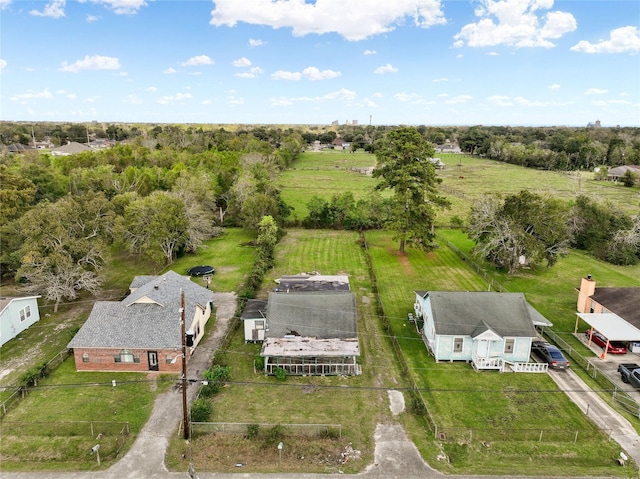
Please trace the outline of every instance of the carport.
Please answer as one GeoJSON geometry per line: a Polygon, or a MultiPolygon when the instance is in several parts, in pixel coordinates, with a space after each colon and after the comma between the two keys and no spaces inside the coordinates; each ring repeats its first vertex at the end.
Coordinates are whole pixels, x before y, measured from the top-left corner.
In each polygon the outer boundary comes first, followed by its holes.
{"type": "Polygon", "coordinates": [[[599,332],[607,338],[607,345],[604,350],[601,358],[605,360],[610,340],[611,341],[640,342],[640,330],[635,327],[614,313],[577,313],[576,323],[574,333],[578,333],[579,320],[581,319],[587,323],[593,329],[599,332]]]}

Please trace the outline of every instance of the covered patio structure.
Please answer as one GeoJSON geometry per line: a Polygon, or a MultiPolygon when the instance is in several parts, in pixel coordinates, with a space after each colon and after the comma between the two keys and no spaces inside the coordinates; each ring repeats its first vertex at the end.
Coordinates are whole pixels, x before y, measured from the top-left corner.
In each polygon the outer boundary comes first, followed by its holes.
{"type": "Polygon", "coordinates": [[[588,324],[592,329],[597,331],[607,338],[607,345],[603,351],[601,358],[605,360],[609,344],[612,341],[635,342],[640,342],[640,330],[623,319],[616,314],[612,313],[577,313],[575,328],[574,333],[578,334],[579,321],[582,320],[588,324]]]}

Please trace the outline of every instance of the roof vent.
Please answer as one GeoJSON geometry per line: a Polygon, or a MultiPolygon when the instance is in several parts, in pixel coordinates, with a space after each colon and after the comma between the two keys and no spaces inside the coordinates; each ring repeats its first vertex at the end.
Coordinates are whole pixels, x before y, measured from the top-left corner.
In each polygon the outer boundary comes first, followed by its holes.
{"type": "Polygon", "coordinates": [[[157,283],[155,286],[154,284],[154,289],[157,290],[159,289],[159,285],[157,283]]]}
{"type": "Polygon", "coordinates": [[[592,279],[592,275],[588,274],[587,276],[587,280],[591,280],[592,279]]]}

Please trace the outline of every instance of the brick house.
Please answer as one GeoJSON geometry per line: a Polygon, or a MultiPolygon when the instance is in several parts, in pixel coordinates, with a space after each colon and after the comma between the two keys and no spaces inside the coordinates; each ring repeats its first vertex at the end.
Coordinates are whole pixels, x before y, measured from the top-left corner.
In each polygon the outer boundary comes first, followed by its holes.
{"type": "Polygon", "coordinates": [[[213,310],[213,292],[194,283],[190,279],[175,272],[170,271],[160,276],[138,276],[131,282],[129,295],[120,302],[100,301],[96,302],[89,317],[68,346],[73,352],[77,371],[139,371],[180,372],[182,368],[181,307],[181,296],[184,291],[185,305],[185,323],[187,350],[187,359],[204,335],[205,326],[213,310]]]}

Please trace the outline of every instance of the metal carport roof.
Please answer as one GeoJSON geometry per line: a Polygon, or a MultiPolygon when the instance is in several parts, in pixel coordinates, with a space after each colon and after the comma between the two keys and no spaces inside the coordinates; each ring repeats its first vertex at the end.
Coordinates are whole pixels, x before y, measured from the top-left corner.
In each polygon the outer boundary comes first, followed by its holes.
{"type": "MultiPolygon", "coordinates": [[[[577,316],[603,335],[611,341],[627,341],[640,342],[640,330],[635,327],[614,313],[577,313],[577,316]]],[[[578,321],[576,321],[576,333],[578,328],[578,321]]]]}

